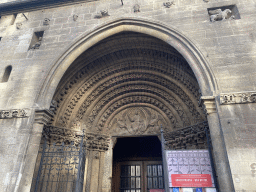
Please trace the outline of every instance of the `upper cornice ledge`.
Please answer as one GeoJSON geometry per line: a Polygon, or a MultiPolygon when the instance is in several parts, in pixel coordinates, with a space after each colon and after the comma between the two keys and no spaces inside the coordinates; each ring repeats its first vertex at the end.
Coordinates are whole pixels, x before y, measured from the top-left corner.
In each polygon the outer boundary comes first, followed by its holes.
{"type": "Polygon", "coordinates": [[[14,0],[12,1],[11,1],[3,3],[2,4],[0,0],[0,14],[1,16],[6,15],[10,15],[10,14],[27,12],[37,10],[46,8],[50,8],[62,6],[75,4],[89,2],[96,1],[98,0],[14,0]]]}

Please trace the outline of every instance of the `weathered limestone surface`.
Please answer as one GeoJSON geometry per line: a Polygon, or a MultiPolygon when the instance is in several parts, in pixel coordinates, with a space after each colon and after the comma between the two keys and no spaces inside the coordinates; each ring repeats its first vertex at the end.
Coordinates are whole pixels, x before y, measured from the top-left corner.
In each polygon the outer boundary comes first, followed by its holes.
{"type": "MultiPolygon", "coordinates": [[[[217,84],[217,89],[212,91],[218,101],[220,93],[226,93],[256,91],[256,31],[256,4],[255,0],[211,0],[207,3],[202,0],[176,0],[174,5],[169,8],[163,7],[163,1],[158,0],[136,1],[125,1],[122,7],[119,0],[106,0],[102,1],[72,5],[56,8],[38,10],[24,13],[28,19],[28,21],[20,12],[12,25],[13,15],[3,16],[0,20],[0,81],[7,66],[12,64],[12,71],[8,82],[0,83],[0,110],[19,109],[28,109],[32,111],[27,117],[21,118],[0,119],[0,191],[7,192],[19,191],[28,192],[30,187],[22,178],[25,174],[24,168],[30,154],[33,162],[37,147],[27,144],[33,142],[36,146],[40,141],[40,131],[33,125],[35,109],[48,109],[50,105],[41,106],[35,102],[46,78],[53,64],[70,45],[75,43],[75,39],[82,35],[90,32],[94,29],[115,19],[122,17],[131,17],[155,21],[176,29],[183,34],[195,44],[206,59],[217,84]],[[226,6],[237,4],[241,19],[211,22],[206,8],[226,6]],[[45,31],[40,49],[28,50],[34,32],[45,31]],[[95,18],[102,10],[108,10],[109,17],[95,18]],[[140,6],[140,12],[134,12],[133,7],[137,2],[140,6]],[[45,18],[49,19],[49,26],[43,23],[45,18]],[[20,29],[16,28],[16,23],[22,23],[20,29]],[[78,15],[76,22],[72,15],[78,15]],[[34,134],[35,141],[29,141],[34,134]]],[[[217,111],[219,116],[234,185],[236,191],[254,192],[256,188],[255,166],[256,160],[256,131],[256,103],[245,103],[241,104],[219,105],[217,111]]],[[[103,191],[109,188],[108,184],[103,183],[103,191]]],[[[98,162],[94,161],[90,163],[95,167],[98,162]]],[[[103,181],[108,179],[105,174],[103,181]]],[[[95,179],[99,175],[93,175],[95,179]]],[[[5,0],[0,3],[7,3],[5,0]]],[[[106,157],[110,158],[108,153],[106,157]]]]}

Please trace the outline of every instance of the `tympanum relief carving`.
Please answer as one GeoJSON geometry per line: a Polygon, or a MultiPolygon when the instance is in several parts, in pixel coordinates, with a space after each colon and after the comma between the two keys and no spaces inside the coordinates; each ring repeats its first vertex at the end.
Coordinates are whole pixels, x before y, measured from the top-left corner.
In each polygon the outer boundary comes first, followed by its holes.
{"type": "Polygon", "coordinates": [[[162,115],[155,110],[148,107],[131,107],[125,109],[119,113],[113,118],[108,126],[109,128],[109,132],[113,135],[136,135],[159,134],[161,125],[164,127],[168,127],[166,120],[164,119],[162,115]]]}

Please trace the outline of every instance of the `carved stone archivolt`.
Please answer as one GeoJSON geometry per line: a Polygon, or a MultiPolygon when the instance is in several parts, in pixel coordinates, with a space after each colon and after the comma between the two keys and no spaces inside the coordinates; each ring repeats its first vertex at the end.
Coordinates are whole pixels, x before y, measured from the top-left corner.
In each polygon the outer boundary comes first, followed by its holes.
{"type": "Polygon", "coordinates": [[[224,94],[220,94],[220,104],[236,104],[251,103],[255,103],[256,101],[256,92],[246,92],[242,93],[236,93],[224,94]]]}
{"type": "Polygon", "coordinates": [[[77,129],[77,127],[86,127],[86,132],[94,132],[98,134],[118,134],[113,130],[118,130],[125,134],[142,134],[157,133],[159,126],[147,120],[151,119],[166,126],[170,129],[179,129],[205,120],[205,116],[202,109],[197,104],[200,97],[199,87],[191,69],[181,55],[175,50],[165,43],[145,35],[130,33],[128,34],[124,33],[104,40],[84,53],[74,62],[74,66],[68,70],[65,76],[61,81],[54,97],[56,101],[56,106],[54,109],[54,116],[50,124],[56,126],[77,129]],[[125,127],[119,127],[124,121],[127,123],[125,127]],[[136,113],[129,110],[133,109],[136,113]]]}

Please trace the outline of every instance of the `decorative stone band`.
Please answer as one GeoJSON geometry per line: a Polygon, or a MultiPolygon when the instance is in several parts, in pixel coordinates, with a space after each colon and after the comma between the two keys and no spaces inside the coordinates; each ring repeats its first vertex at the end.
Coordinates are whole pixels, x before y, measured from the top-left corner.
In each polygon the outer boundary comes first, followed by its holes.
{"type": "Polygon", "coordinates": [[[86,133],[86,141],[87,149],[90,150],[103,151],[107,151],[109,146],[110,141],[110,137],[106,135],[102,135],[94,133],[86,133]]]}
{"type": "Polygon", "coordinates": [[[207,130],[209,134],[209,127],[207,121],[202,122],[179,130],[164,134],[165,141],[165,145],[166,149],[172,150],[183,149],[206,149],[207,147],[207,143],[206,132],[207,130]]]}
{"type": "Polygon", "coordinates": [[[27,114],[27,110],[25,109],[14,109],[12,110],[1,110],[0,113],[0,119],[4,119],[17,118],[23,118],[28,116],[27,114]]]}
{"type": "Polygon", "coordinates": [[[220,94],[220,104],[239,104],[248,103],[252,103],[256,102],[256,92],[246,92],[242,93],[236,93],[224,94],[220,94]]]}

